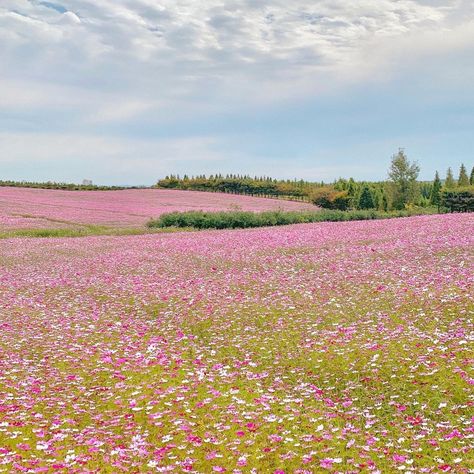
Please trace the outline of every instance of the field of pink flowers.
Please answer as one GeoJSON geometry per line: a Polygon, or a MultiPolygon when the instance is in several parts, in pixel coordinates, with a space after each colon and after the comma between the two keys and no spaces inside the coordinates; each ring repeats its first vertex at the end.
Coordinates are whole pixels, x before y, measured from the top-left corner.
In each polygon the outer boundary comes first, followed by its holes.
{"type": "Polygon", "coordinates": [[[267,229],[68,239],[13,239],[0,241],[0,472],[129,473],[293,473],[342,472],[468,473],[474,471],[473,275],[474,215],[463,214],[363,222],[313,224],[267,229]]]}
{"type": "Polygon", "coordinates": [[[220,211],[236,208],[251,211],[260,211],[281,209],[288,210],[296,210],[315,209],[309,204],[288,201],[247,196],[242,196],[219,193],[209,193],[190,191],[150,189],[110,191],[70,191],[7,187],[0,187],[0,230],[27,228],[61,228],[82,225],[97,225],[113,227],[131,227],[144,226],[148,220],[166,212],[195,210],[220,211]]]}

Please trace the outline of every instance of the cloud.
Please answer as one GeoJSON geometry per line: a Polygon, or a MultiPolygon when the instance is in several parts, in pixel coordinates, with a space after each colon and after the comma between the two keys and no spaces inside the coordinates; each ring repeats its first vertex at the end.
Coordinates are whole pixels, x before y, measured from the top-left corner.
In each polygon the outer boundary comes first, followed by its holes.
{"type": "MultiPolygon", "coordinates": [[[[472,39],[467,32],[473,25],[455,14],[461,9],[472,14],[472,7],[457,1],[425,2],[410,0],[364,0],[356,3],[343,0],[295,0],[289,4],[285,1],[215,0],[198,1],[166,0],[158,3],[148,0],[103,0],[99,2],[76,0],[48,2],[19,0],[5,0],[0,12],[2,58],[14,80],[20,71],[33,83],[44,81],[96,91],[124,90],[135,99],[152,97],[157,101],[214,96],[219,100],[238,101],[249,98],[263,101],[331,90],[334,86],[368,78],[380,65],[387,66],[386,53],[392,52],[398,64],[400,60],[399,45],[407,45],[403,38],[410,38],[410,45],[418,45],[417,38],[432,38],[438,46],[445,35],[451,32],[460,39],[455,47],[467,47],[472,39]],[[373,55],[368,68],[363,68],[374,49],[383,53],[373,55]],[[28,60],[28,69],[19,63],[22,57],[28,60]],[[456,32],[466,30],[465,36],[456,32]]],[[[435,47],[425,40],[425,52],[436,52],[435,47]]]]}
{"type": "MultiPolygon", "coordinates": [[[[232,135],[232,122],[239,119],[250,128],[258,128],[258,117],[265,113],[269,123],[286,108],[327,101],[339,106],[356,94],[368,95],[372,90],[387,89],[387,94],[406,94],[406,102],[473,100],[474,58],[474,3],[468,0],[294,0],[290,2],[282,0],[79,0],[3,0],[0,4],[0,126],[10,134],[36,133],[47,138],[53,147],[57,135],[104,138],[110,151],[118,143],[133,155],[130,144],[144,151],[151,150],[149,141],[166,135],[169,130],[183,143],[203,134],[198,130],[211,123],[225,135],[232,135]]],[[[31,156],[42,156],[42,147],[29,146],[31,156]]],[[[84,147],[75,142],[87,158],[93,143],[84,147]]],[[[225,142],[227,138],[216,133],[215,142],[225,142]]],[[[69,156],[67,146],[54,148],[69,156]]],[[[118,151],[114,159],[125,161],[118,151]]],[[[210,147],[201,147],[204,157],[210,147]]],[[[96,142],[99,150],[104,142],[96,142]]]]}

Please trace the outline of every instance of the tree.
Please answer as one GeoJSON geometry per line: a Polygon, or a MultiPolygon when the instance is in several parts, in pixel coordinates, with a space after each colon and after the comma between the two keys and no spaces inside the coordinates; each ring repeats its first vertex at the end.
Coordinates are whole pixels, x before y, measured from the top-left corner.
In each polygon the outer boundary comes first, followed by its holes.
{"type": "Polygon", "coordinates": [[[346,210],[350,207],[351,199],[348,195],[347,191],[339,191],[333,187],[326,186],[314,190],[310,198],[312,203],[322,208],[331,209],[346,210]]]}
{"type": "Polygon", "coordinates": [[[377,210],[384,211],[386,210],[386,200],[384,195],[383,188],[379,187],[378,186],[374,194],[374,203],[376,206],[377,210]]]}
{"type": "Polygon", "coordinates": [[[392,196],[392,206],[397,209],[402,209],[408,205],[415,203],[418,192],[418,185],[417,180],[420,169],[416,162],[410,163],[403,149],[399,149],[398,153],[392,156],[391,164],[388,175],[390,180],[390,189],[392,196]]]}
{"type": "Polygon", "coordinates": [[[466,168],[464,164],[461,164],[458,180],[458,186],[463,187],[469,186],[470,182],[469,183],[469,178],[467,174],[466,168]]]}
{"type": "Polygon", "coordinates": [[[359,209],[372,209],[376,207],[374,201],[372,194],[370,190],[369,186],[365,185],[362,190],[362,192],[359,199],[358,206],[359,209]]]}
{"type": "Polygon", "coordinates": [[[439,207],[441,200],[441,192],[442,184],[439,175],[438,171],[436,171],[435,178],[433,184],[430,198],[431,204],[435,205],[439,207]]]}
{"type": "Polygon", "coordinates": [[[474,166],[471,171],[470,178],[470,185],[474,185],[474,166]]]}
{"type": "Polygon", "coordinates": [[[445,183],[445,188],[450,189],[456,187],[456,183],[454,179],[451,167],[449,167],[447,171],[447,173],[445,183]]]}
{"type": "Polygon", "coordinates": [[[450,212],[474,212],[474,190],[471,188],[457,188],[455,189],[445,189],[442,194],[442,205],[450,210],[450,212]]]}

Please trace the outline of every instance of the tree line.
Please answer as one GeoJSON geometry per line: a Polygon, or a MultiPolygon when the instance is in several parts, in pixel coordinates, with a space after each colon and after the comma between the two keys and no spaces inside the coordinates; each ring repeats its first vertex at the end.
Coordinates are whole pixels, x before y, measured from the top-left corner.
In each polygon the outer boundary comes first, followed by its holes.
{"type": "Polygon", "coordinates": [[[264,176],[260,177],[256,176],[252,177],[248,175],[230,174],[225,175],[217,174],[208,176],[204,175],[190,176],[169,175],[157,182],[156,187],[160,188],[173,189],[205,191],[262,196],[281,197],[298,200],[307,200],[313,189],[324,186],[324,182],[318,183],[314,183],[303,180],[279,180],[264,176]]]}
{"type": "Polygon", "coordinates": [[[25,188],[48,189],[75,191],[98,191],[132,189],[143,188],[141,187],[131,187],[102,185],[86,184],[88,185],[80,184],[55,182],[51,181],[45,182],[20,181],[6,180],[0,180],[0,187],[18,187],[25,188]]]}
{"type": "MultiPolygon", "coordinates": [[[[443,180],[436,171],[433,181],[418,181],[420,169],[417,163],[409,161],[404,150],[400,149],[396,154],[392,156],[387,180],[378,182],[356,181],[352,178],[348,179],[339,179],[332,183],[312,182],[301,179],[287,180],[279,180],[265,176],[255,176],[232,174],[226,174],[188,176],[170,175],[158,181],[154,187],[166,189],[174,189],[218,192],[279,198],[311,202],[323,208],[341,210],[374,210],[388,212],[395,210],[436,207],[438,210],[445,209],[452,212],[474,211],[474,166],[469,175],[465,165],[461,164],[457,177],[449,167],[443,180]]],[[[51,189],[73,190],[107,190],[130,189],[120,186],[105,186],[50,182],[8,181],[0,181],[0,186],[6,186],[51,189]]]]}
{"type": "Polygon", "coordinates": [[[420,168],[416,162],[410,162],[404,150],[400,149],[392,158],[388,174],[388,180],[380,182],[356,181],[352,178],[348,179],[340,179],[330,184],[322,182],[311,182],[303,180],[279,180],[264,176],[263,177],[228,174],[190,176],[169,175],[157,182],[156,188],[219,192],[300,200],[310,202],[327,209],[348,210],[347,209],[389,211],[416,208],[442,207],[453,212],[474,211],[474,166],[469,176],[465,165],[461,164],[457,180],[450,167],[447,171],[445,179],[441,180],[439,172],[436,173],[433,181],[418,181],[420,168]]]}

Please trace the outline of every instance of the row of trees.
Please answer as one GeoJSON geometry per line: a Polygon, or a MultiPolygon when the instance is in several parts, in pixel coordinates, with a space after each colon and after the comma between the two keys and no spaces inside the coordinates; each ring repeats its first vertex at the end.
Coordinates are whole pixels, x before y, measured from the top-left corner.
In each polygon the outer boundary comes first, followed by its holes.
{"type": "Polygon", "coordinates": [[[420,168],[416,162],[410,162],[402,148],[393,156],[388,173],[388,180],[384,182],[357,182],[353,179],[340,179],[330,185],[320,182],[310,182],[302,180],[277,180],[264,176],[232,175],[188,176],[171,175],[157,182],[156,187],[163,188],[221,192],[262,196],[280,197],[308,201],[325,208],[344,210],[350,209],[390,211],[416,207],[443,206],[453,210],[451,203],[446,204],[443,200],[446,191],[451,189],[452,195],[457,194],[456,190],[471,191],[463,189],[474,185],[474,167],[469,177],[464,163],[460,168],[458,177],[456,180],[450,167],[447,172],[446,177],[443,182],[437,171],[434,181],[424,182],[418,181],[420,168]]]}
{"type": "MultiPolygon", "coordinates": [[[[116,190],[129,189],[129,187],[100,185],[88,184],[65,183],[48,181],[48,182],[13,181],[13,180],[0,180],[0,187],[19,187],[26,188],[49,189],[73,191],[83,190],[81,191],[112,190],[116,190]]],[[[139,188],[138,186],[133,188],[139,188]]]]}
{"type": "Polygon", "coordinates": [[[182,178],[178,175],[170,175],[158,181],[155,187],[171,189],[193,190],[253,195],[282,197],[299,200],[308,200],[312,190],[318,187],[324,186],[324,183],[312,183],[302,180],[278,180],[264,176],[260,177],[254,176],[228,174],[224,176],[220,174],[207,176],[203,175],[189,177],[185,174],[182,178]]]}
{"type": "MultiPolygon", "coordinates": [[[[446,178],[444,183],[445,189],[452,189],[456,187],[464,187],[474,185],[474,166],[471,171],[470,176],[468,176],[466,168],[462,163],[459,172],[459,176],[457,180],[454,178],[452,169],[448,167],[446,178]]],[[[437,171],[436,176],[439,181],[439,175],[437,171]]]]}
{"type": "Polygon", "coordinates": [[[469,211],[474,210],[474,167],[469,178],[465,165],[461,165],[458,178],[454,179],[452,168],[448,169],[444,183],[441,179],[437,171],[433,182],[418,182],[420,169],[417,163],[409,161],[403,149],[400,149],[398,153],[393,156],[388,174],[389,181],[380,183],[372,183],[366,182],[358,183],[353,180],[339,180],[334,185],[320,189],[313,193],[312,200],[315,204],[323,207],[343,210],[351,208],[362,209],[395,210],[417,207],[426,207],[435,206],[439,209],[443,207],[453,211],[469,211]]]}
{"type": "Polygon", "coordinates": [[[474,166],[472,170],[469,177],[465,165],[461,164],[459,171],[458,180],[454,179],[452,169],[448,168],[444,184],[441,180],[438,171],[436,171],[434,180],[430,183],[424,183],[423,187],[417,180],[420,169],[416,162],[412,163],[409,162],[403,150],[399,150],[398,154],[393,156],[389,173],[390,180],[389,184],[395,197],[394,202],[394,207],[399,208],[415,204],[422,198],[422,204],[428,205],[441,206],[448,208],[452,211],[473,210],[470,196],[474,197],[474,166]]]}

